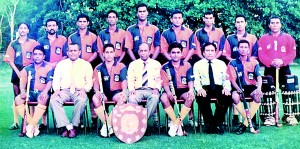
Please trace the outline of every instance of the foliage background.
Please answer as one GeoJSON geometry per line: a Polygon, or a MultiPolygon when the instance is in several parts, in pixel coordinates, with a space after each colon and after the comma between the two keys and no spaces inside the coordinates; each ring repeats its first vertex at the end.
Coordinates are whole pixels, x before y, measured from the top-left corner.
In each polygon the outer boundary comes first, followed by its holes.
{"type": "MultiPolygon", "coordinates": [[[[10,30],[13,27],[14,32],[16,32],[17,24],[21,22],[28,22],[31,26],[30,38],[37,39],[45,34],[44,25],[45,21],[49,18],[55,18],[59,21],[60,33],[67,36],[76,30],[76,16],[80,13],[85,13],[89,15],[91,19],[90,26],[90,30],[97,33],[107,26],[105,19],[107,10],[114,9],[119,13],[119,27],[125,29],[136,22],[135,5],[140,2],[145,2],[149,7],[149,15],[148,20],[153,24],[158,26],[161,31],[170,27],[170,13],[175,9],[179,9],[184,12],[185,18],[185,25],[190,27],[194,31],[203,26],[202,16],[204,12],[210,9],[215,13],[216,19],[215,23],[217,27],[222,27],[226,35],[232,34],[235,30],[234,23],[235,14],[244,14],[247,18],[248,26],[247,31],[259,37],[268,31],[267,20],[271,15],[277,15],[281,17],[283,25],[283,31],[292,35],[296,40],[299,52],[300,38],[300,34],[296,34],[300,29],[300,1],[298,0],[248,0],[150,0],[146,1],[132,0],[84,0],[0,0],[0,4],[4,8],[0,10],[0,51],[4,52],[11,39],[10,30]],[[17,3],[14,18],[14,24],[10,27],[9,22],[10,15],[9,10],[13,7],[13,3],[17,3]]],[[[15,34],[12,39],[16,39],[15,34]]]]}

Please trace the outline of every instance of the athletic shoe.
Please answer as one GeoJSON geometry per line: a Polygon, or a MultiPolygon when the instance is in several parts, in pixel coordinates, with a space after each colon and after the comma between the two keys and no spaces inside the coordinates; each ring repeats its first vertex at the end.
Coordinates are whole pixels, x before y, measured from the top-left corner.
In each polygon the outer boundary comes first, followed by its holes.
{"type": "Polygon", "coordinates": [[[34,128],[34,133],[33,134],[34,136],[38,136],[40,132],[39,128],[40,127],[36,126],[34,128]]]}
{"type": "Polygon", "coordinates": [[[176,135],[181,136],[183,136],[183,133],[182,127],[185,127],[183,126],[181,127],[179,124],[178,129],[176,135]]]}
{"type": "Polygon", "coordinates": [[[275,118],[273,117],[267,117],[264,123],[265,126],[274,126],[275,124],[275,118]]]}
{"type": "Polygon", "coordinates": [[[243,134],[246,130],[247,127],[243,124],[240,124],[239,128],[234,132],[238,135],[239,135],[243,134]]]}
{"type": "Polygon", "coordinates": [[[39,130],[46,130],[47,129],[47,125],[43,124],[40,124],[39,126],[39,130]]]}
{"type": "Polygon", "coordinates": [[[288,116],[286,120],[287,124],[288,124],[292,126],[294,126],[298,124],[298,123],[297,119],[293,116],[289,116],[289,118],[288,116]]]}
{"type": "Polygon", "coordinates": [[[170,123],[170,128],[168,132],[168,134],[172,137],[173,137],[177,134],[178,126],[178,125],[173,124],[173,122],[170,123]]]}
{"type": "MultiPolygon", "coordinates": [[[[101,127],[100,133],[102,137],[108,137],[107,131],[106,124],[103,124],[102,129],[101,127]]],[[[113,134],[113,131],[112,126],[108,125],[108,128],[109,132],[108,130],[109,135],[113,134]]]]}
{"type": "Polygon", "coordinates": [[[35,129],[33,125],[27,125],[26,128],[26,136],[30,138],[32,138],[34,135],[34,129],[35,129]]]}
{"type": "Polygon", "coordinates": [[[13,123],[9,128],[9,130],[14,130],[19,129],[18,123],[13,123]]]}
{"type": "Polygon", "coordinates": [[[192,126],[193,128],[194,125],[195,124],[195,127],[198,127],[198,123],[196,122],[194,123],[194,120],[193,119],[189,119],[188,122],[189,126],[192,126]]]}
{"type": "Polygon", "coordinates": [[[170,129],[171,123],[172,122],[170,118],[168,118],[168,126],[170,129]]]}

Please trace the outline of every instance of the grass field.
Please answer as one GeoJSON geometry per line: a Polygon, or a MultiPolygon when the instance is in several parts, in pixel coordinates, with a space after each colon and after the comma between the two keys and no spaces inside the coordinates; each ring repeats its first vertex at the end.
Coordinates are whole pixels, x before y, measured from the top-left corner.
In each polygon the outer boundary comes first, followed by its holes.
{"type": "MultiPolygon", "coordinates": [[[[51,116],[50,119],[50,133],[49,135],[43,132],[37,137],[30,139],[26,137],[22,138],[18,137],[20,130],[9,131],[8,128],[13,122],[11,104],[12,106],[13,97],[12,86],[10,82],[10,78],[11,70],[7,64],[2,63],[0,66],[0,77],[1,75],[0,87],[0,148],[6,149],[7,148],[16,148],[20,149],[27,148],[157,148],[223,148],[221,149],[230,148],[278,148],[282,149],[291,148],[295,149],[300,148],[300,125],[294,127],[285,125],[281,128],[271,127],[261,127],[260,130],[261,133],[256,135],[248,133],[249,131],[242,135],[236,135],[233,133],[226,133],[222,136],[214,134],[210,135],[201,133],[194,134],[189,129],[187,137],[177,137],[171,138],[164,132],[160,135],[156,134],[152,134],[152,136],[142,138],[139,142],[129,145],[120,142],[116,137],[106,138],[101,138],[94,132],[90,132],[86,135],[80,133],[75,139],[62,138],[53,131],[53,124],[51,116]]],[[[295,75],[300,73],[299,66],[292,66],[292,71],[295,75]]],[[[164,112],[161,112],[162,122],[164,122],[164,112]]],[[[72,110],[68,109],[69,113],[72,110]]],[[[20,118],[18,122],[21,122],[20,118]]]]}

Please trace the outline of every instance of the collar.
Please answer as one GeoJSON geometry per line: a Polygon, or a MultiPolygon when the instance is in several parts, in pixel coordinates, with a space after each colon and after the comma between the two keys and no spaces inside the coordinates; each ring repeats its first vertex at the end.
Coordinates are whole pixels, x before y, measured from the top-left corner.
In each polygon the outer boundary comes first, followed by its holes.
{"type": "MultiPolygon", "coordinates": [[[[137,22],[134,27],[137,28],[139,28],[138,23],[139,22],[137,22]]],[[[149,26],[149,22],[147,20],[146,26],[149,26]]]]}
{"type": "MultiPolygon", "coordinates": [[[[102,64],[102,66],[106,68],[106,65],[105,60],[102,64]]],[[[113,66],[116,66],[117,65],[117,61],[114,61],[113,66]]]]}
{"type": "MultiPolygon", "coordinates": [[[[172,60],[169,60],[168,64],[170,68],[174,68],[174,66],[172,64],[172,60]]],[[[180,66],[184,66],[184,61],[182,60],[180,60],[180,66]]]]}
{"type": "MultiPolygon", "coordinates": [[[[80,36],[79,30],[77,30],[76,35],[79,36],[80,36]]],[[[85,34],[85,35],[89,35],[89,31],[87,30],[85,34]]]]}
{"type": "MultiPolygon", "coordinates": [[[[47,33],[44,37],[44,39],[49,39],[48,36],[48,35],[47,33]]],[[[56,32],[56,38],[58,38],[58,34],[56,32]]]]}
{"type": "MultiPolygon", "coordinates": [[[[46,66],[46,62],[43,60],[41,65],[38,67],[45,67],[46,66]]],[[[32,65],[34,69],[36,65],[37,66],[33,61],[32,65]]]]}
{"type": "MultiPolygon", "coordinates": [[[[246,31],[242,37],[246,38],[246,37],[248,33],[246,31]]],[[[237,37],[237,32],[234,33],[235,37],[237,37]]]]}
{"type": "MultiPolygon", "coordinates": [[[[202,29],[202,33],[207,34],[207,33],[204,28],[206,27],[203,27],[202,29]]],[[[212,27],[212,31],[215,31],[216,29],[214,25],[212,27]]]]}
{"type": "MultiPolygon", "coordinates": [[[[279,36],[283,35],[283,32],[281,30],[279,36]]],[[[273,36],[272,32],[270,31],[268,34],[273,36]]]]}
{"type": "MultiPolygon", "coordinates": [[[[182,31],[186,29],[182,26],[181,26],[180,30],[182,30],[182,31]]],[[[170,27],[170,30],[174,32],[174,31],[173,27],[170,27]]]]}
{"type": "MultiPolygon", "coordinates": [[[[29,38],[27,37],[25,41],[28,42],[29,42],[29,38]]],[[[20,37],[15,41],[18,43],[19,43],[19,39],[20,37]]]]}
{"type": "MultiPolygon", "coordinates": [[[[108,26],[105,30],[106,33],[109,33],[109,28],[108,26]]],[[[119,30],[119,28],[117,26],[115,32],[118,32],[119,30]]]]}
{"type": "MultiPolygon", "coordinates": [[[[237,58],[236,59],[236,60],[238,64],[242,64],[242,60],[239,58],[241,57],[237,58]]],[[[251,57],[247,56],[246,62],[250,62],[250,58],[251,57]]]]}

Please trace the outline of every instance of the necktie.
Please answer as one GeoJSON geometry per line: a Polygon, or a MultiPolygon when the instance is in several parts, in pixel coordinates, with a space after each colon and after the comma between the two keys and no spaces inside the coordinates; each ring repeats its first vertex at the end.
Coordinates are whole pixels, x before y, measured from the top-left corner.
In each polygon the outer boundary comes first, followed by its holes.
{"type": "Polygon", "coordinates": [[[75,66],[74,62],[72,62],[71,71],[71,78],[70,87],[70,91],[73,95],[75,92],[75,83],[74,78],[75,72],[74,74],[75,69],[74,71],[74,64],[75,66]]]}
{"type": "Polygon", "coordinates": [[[211,64],[212,63],[209,59],[208,64],[209,62],[209,76],[210,84],[210,88],[214,90],[215,88],[215,84],[214,79],[213,72],[211,64]]]}
{"type": "Polygon", "coordinates": [[[142,76],[142,87],[147,87],[148,82],[147,75],[148,75],[147,72],[147,66],[145,61],[144,64],[142,76]]]}

